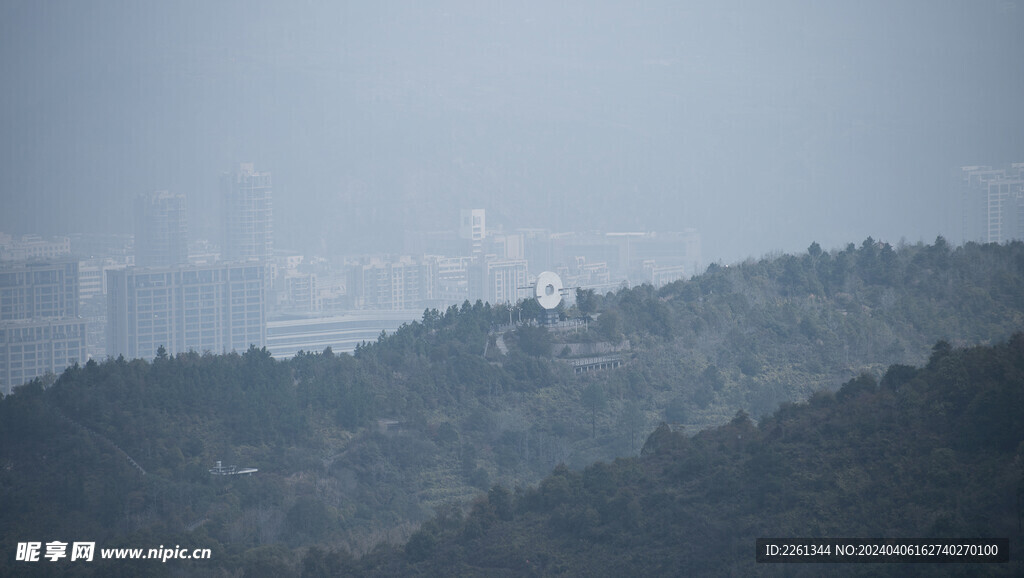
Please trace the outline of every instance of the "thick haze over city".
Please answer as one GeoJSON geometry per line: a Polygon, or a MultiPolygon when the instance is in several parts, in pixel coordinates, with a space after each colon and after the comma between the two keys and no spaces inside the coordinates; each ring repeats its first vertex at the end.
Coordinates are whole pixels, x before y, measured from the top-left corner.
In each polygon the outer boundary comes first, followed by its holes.
{"type": "Polygon", "coordinates": [[[0,574],[232,576],[718,576],[787,573],[795,562],[869,563],[878,575],[945,573],[1023,574],[1024,290],[1024,0],[0,0],[0,574]]]}
{"type": "Polygon", "coordinates": [[[961,165],[997,165],[1024,160],[1024,3],[1009,1],[941,2],[300,2],[105,2],[4,0],[0,10],[0,231],[19,233],[132,232],[131,200],[140,193],[162,189],[188,194],[192,238],[217,237],[219,175],[244,161],[274,175],[275,247],[324,254],[402,250],[400,230],[455,229],[459,208],[485,207],[489,226],[549,228],[554,231],[671,231],[694,227],[702,236],[704,260],[729,262],[774,251],[802,251],[814,240],[829,249],[872,236],[892,242],[962,238],[958,170],[961,165]]]}

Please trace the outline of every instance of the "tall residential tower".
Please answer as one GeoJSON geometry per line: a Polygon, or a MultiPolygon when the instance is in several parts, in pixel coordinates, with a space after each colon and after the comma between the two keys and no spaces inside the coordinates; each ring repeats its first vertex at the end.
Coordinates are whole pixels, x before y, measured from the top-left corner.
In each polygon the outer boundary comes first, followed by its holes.
{"type": "Polygon", "coordinates": [[[266,261],[273,257],[272,196],[271,174],[266,172],[256,172],[252,163],[242,163],[235,172],[223,176],[222,183],[222,201],[224,242],[222,249],[222,259],[229,261],[266,261]]]}
{"type": "Polygon", "coordinates": [[[165,191],[158,191],[139,195],[136,200],[135,209],[135,265],[142,267],[163,267],[188,264],[188,237],[186,196],[182,194],[165,191]]]}
{"type": "Polygon", "coordinates": [[[470,242],[470,249],[472,256],[477,257],[482,256],[484,239],[487,237],[486,230],[485,209],[462,209],[460,212],[460,217],[458,233],[460,238],[470,242]]]}

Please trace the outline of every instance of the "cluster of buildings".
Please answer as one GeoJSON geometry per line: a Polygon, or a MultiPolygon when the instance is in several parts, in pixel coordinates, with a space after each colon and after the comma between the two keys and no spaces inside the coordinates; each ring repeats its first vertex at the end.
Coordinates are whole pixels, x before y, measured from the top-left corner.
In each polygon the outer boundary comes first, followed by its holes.
{"type": "MultiPolygon", "coordinates": [[[[545,230],[490,227],[484,209],[463,209],[447,231],[405,231],[403,254],[324,258],[274,250],[272,174],[258,171],[252,164],[243,164],[221,178],[221,237],[218,244],[189,238],[187,197],[180,192],[160,191],[138,195],[134,208],[134,235],[76,235],[48,239],[35,235],[15,237],[0,232],[0,394],[41,375],[57,374],[71,364],[104,357],[151,358],[162,345],[170,355],[189,350],[218,353],[266,346],[276,357],[289,357],[300,351],[348,351],[421,316],[424,310],[479,300],[492,303],[513,302],[532,296],[531,285],[542,271],[558,272],[566,287],[590,289],[603,293],[640,282],[660,286],[702,270],[700,238],[694,229],[675,232],[585,232],[555,233],[545,230]]],[[[1024,162],[1005,167],[973,166],[961,168],[965,240],[999,243],[1024,237],[1024,162]]]]}
{"type": "Polygon", "coordinates": [[[291,357],[299,351],[348,351],[421,316],[425,308],[443,309],[466,301],[513,302],[532,296],[531,285],[541,271],[557,271],[567,285],[604,292],[635,283],[665,284],[700,270],[700,238],[694,230],[672,233],[551,233],[546,230],[489,228],[484,209],[463,209],[450,230],[405,233],[405,254],[325,258],[274,250],[272,174],[257,171],[252,164],[242,164],[221,179],[222,228],[218,244],[189,238],[187,197],[180,192],[160,191],[138,195],[134,207],[134,235],[78,235],[53,239],[0,235],[0,392],[94,357],[153,358],[161,345],[171,355],[188,351],[220,353],[265,346],[276,357],[291,357]]]}
{"type": "Polygon", "coordinates": [[[267,348],[277,356],[290,356],[299,350],[318,351],[329,345],[336,351],[352,350],[361,341],[375,339],[382,329],[392,331],[405,322],[419,319],[425,309],[442,309],[465,302],[513,303],[533,296],[532,284],[542,271],[555,271],[569,288],[591,289],[603,293],[637,283],[667,284],[701,271],[700,238],[695,230],[670,233],[557,233],[536,229],[509,230],[488,226],[485,209],[460,210],[457,226],[445,231],[405,231],[404,250],[401,255],[376,255],[339,258],[333,262],[320,258],[308,260],[302,255],[280,256],[275,260],[273,312],[267,326],[267,348]]]}
{"type": "Polygon", "coordinates": [[[353,307],[392,310],[404,308],[440,308],[452,303],[480,300],[491,303],[514,302],[532,295],[531,286],[537,275],[544,271],[554,271],[571,287],[590,289],[603,293],[628,285],[649,283],[660,286],[691,275],[700,269],[700,236],[693,230],[671,233],[553,233],[543,230],[488,231],[484,225],[484,210],[462,211],[462,223],[469,217],[482,224],[458,234],[442,232],[427,233],[413,232],[406,234],[407,255],[391,258],[375,257],[349,264],[348,291],[353,307]]]}

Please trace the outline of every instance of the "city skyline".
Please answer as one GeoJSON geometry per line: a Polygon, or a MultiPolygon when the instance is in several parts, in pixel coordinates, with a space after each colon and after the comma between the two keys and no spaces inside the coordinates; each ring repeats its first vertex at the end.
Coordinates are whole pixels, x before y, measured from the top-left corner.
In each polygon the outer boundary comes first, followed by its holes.
{"type": "MultiPolygon", "coordinates": [[[[263,1],[120,6],[58,1],[50,3],[0,3],[0,127],[0,259],[11,261],[78,259],[80,328],[90,353],[128,350],[100,329],[111,315],[124,327],[129,311],[108,294],[111,278],[121,293],[147,270],[166,279],[244,262],[265,267],[261,327],[275,314],[332,315],[353,310],[401,311],[463,301],[513,302],[540,271],[556,271],[569,285],[610,292],[624,284],[664,284],[699,273],[706,265],[806,250],[814,241],[828,251],[869,238],[894,245],[935,240],[1003,242],[1024,236],[1024,195],[1018,166],[1024,158],[1024,114],[1015,97],[1024,91],[1017,55],[1024,53],[1024,4],[1013,2],[935,7],[926,1],[825,6],[799,0],[688,7],[662,0],[631,8],[612,4],[483,6],[460,0],[430,6],[311,3],[298,9],[263,1]]],[[[227,350],[231,340],[185,339],[168,329],[175,351],[188,346],[227,350]]]]}
{"type": "Polygon", "coordinates": [[[660,286],[700,272],[700,239],[696,231],[669,233],[554,233],[533,229],[487,229],[485,208],[453,210],[452,229],[423,237],[417,255],[338,256],[334,258],[272,250],[273,220],[269,173],[257,173],[251,164],[241,164],[237,172],[224,175],[222,233],[227,250],[210,243],[188,243],[187,194],[159,190],[136,196],[134,207],[134,234],[123,238],[121,246],[84,236],[53,238],[0,234],[0,306],[0,389],[88,360],[115,357],[152,359],[162,347],[169,356],[189,351],[218,353],[271,346],[271,355],[294,356],[297,347],[328,344],[339,353],[421,317],[423,309],[443,310],[468,301],[510,305],[531,297],[530,285],[542,270],[553,269],[575,288],[608,291],[639,282],[660,286]]]}
{"type": "MultiPolygon", "coordinates": [[[[0,0],[0,550],[0,575],[43,574],[249,576],[330,575],[750,575],[788,568],[761,566],[763,549],[814,541],[833,562],[859,544],[906,548],[858,561],[953,562],[951,573],[1021,569],[1024,543],[1024,141],[1024,0],[701,1],[257,0],[0,0]]],[[[928,573],[932,567],[864,567],[865,571],[928,573]]]]}
{"type": "Polygon", "coordinates": [[[1001,166],[1024,158],[1024,115],[1016,101],[1024,86],[1016,56],[1024,52],[1024,9],[1019,2],[951,4],[938,8],[926,1],[824,5],[804,1],[698,6],[656,1],[639,7],[534,3],[494,8],[453,0],[434,6],[313,3],[296,8],[270,2],[243,3],[231,0],[210,4],[5,3],[0,9],[0,67],[7,89],[0,93],[0,164],[0,229],[17,234],[131,233],[131,200],[142,191],[166,190],[188,194],[192,237],[213,240],[219,227],[219,174],[244,161],[274,175],[275,246],[318,255],[339,247],[353,253],[399,252],[401,240],[394,231],[446,229],[451,209],[487,207],[489,224],[564,231],[702,231],[706,261],[729,263],[776,252],[804,250],[813,240],[830,249],[867,238],[929,242],[941,234],[955,244],[963,240],[958,168],[973,165],[1001,166]]]}

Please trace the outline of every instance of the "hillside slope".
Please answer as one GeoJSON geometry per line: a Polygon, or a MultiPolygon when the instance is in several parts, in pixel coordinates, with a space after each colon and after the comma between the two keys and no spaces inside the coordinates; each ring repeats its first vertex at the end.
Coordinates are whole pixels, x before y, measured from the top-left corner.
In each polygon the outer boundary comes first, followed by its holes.
{"type": "MultiPolygon", "coordinates": [[[[360,555],[382,542],[401,543],[437,511],[453,511],[496,483],[508,488],[533,486],[562,463],[572,470],[637,454],[644,438],[661,420],[687,434],[729,422],[741,409],[758,422],[781,404],[804,400],[816,390],[832,390],[864,371],[878,378],[890,364],[918,365],[928,361],[933,343],[944,339],[956,346],[998,342],[1024,326],[1024,244],[950,246],[937,243],[893,248],[870,240],[842,251],[785,255],[730,267],[714,267],[702,276],[655,290],[647,285],[602,296],[582,292],[577,306],[563,313],[591,318],[585,331],[561,334],[527,324],[502,335],[505,351],[497,347],[496,329],[509,320],[509,308],[476,303],[433,312],[349,356],[317,351],[279,362],[257,348],[239,354],[159,356],[153,361],[113,359],[69,369],[53,383],[34,382],[0,401],[0,547],[13,551],[17,541],[61,539],[88,535],[105,544],[211,544],[219,568],[254,568],[273,561],[295,569],[308,546],[360,555]],[[625,361],[622,368],[575,375],[562,354],[574,351],[613,351],[625,361]],[[240,480],[209,475],[215,461],[260,469],[258,475],[240,480]]],[[[524,320],[537,312],[522,303],[524,320]]]]}
{"type": "Polygon", "coordinates": [[[594,464],[577,473],[560,467],[534,489],[512,492],[497,485],[475,504],[465,520],[443,515],[425,524],[402,549],[382,550],[362,559],[361,573],[389,575],[583,575],[602,576],[802,574],[817,575],[838,571],[868,574],[1019,574],[1024,536],[1019,529],[1019,495],[1024,485],[1024,335],[1018,334],[1008,344],[953,351],[940,342],[924,369],[893,365],[877,385],[869,375],[850,381],[835,394],[819,393],[806,403],[785,406],[756,426],[742,412],[726,425],[689,437],[660,426],[648,439],[641,457],[594,464]],[[756,565],[754,543],[761,537],[874,538],[1010,538],[1011,563],[984,565],[756,565]]]}

